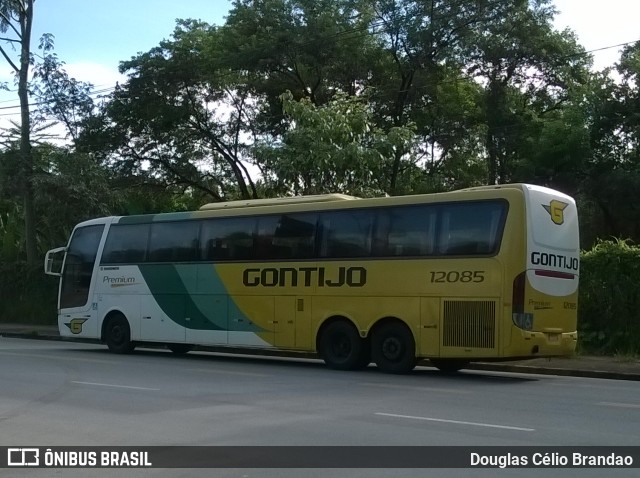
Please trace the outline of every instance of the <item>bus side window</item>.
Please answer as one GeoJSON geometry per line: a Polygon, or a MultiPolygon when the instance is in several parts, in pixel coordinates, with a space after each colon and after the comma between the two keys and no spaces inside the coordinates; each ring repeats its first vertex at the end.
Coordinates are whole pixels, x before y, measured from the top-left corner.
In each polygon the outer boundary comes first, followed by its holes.
{"type": "Polygon", "coordinates": [[[280,217],[278,216],[265,216],[258,219],[258,227],[255,244],[255,258],[259,260],[280,259],[286,258],[287,252],[285,248],[274,244],[274,235],[277,228],[280,217]]]}
{"type": "Polygon", "coordinates": [[[252,217],[241,217],[239,218],[223,218],[207,220],[203,222],[200,242],[201,248],[200,256],[203,261],[249,260],[254,258],[254,238],[255,234],[256,218],[252,217]]]}
{"type": "Polygon", "coordinates": [[[261,217],[259,221],[256,242],[256,259],[272,260],[277,259],[288,260],[313,258],[314,253],[315,233],[317,215],[313,213],[305,213],[289,215],[285,214],[261,217]]]}
{"type": "Polygon", "coordinates": [[[199,222],[196,221],[152,223],[149,241],[148,262],[187,262],[195,260],[197,257],[199,222]]]}
{"type": "Polygon", "coordinates": [[[374,256],[425,256],[432,255],[434,251],[436,217],[437,219],[436,209],[428,206],[411,206],[409,207],[402,207],[386,208],[379,211],[376,230],[374,238],[374,256]]]}
{"type": "Polygon", "coordinates": [[[314,256],[316,226],[317,218],[317,214],[313,213],[304,213],[302,214],[282,215],[280,217],[272,239],[273,246],[279,248],[280,253],[282,258],[289,259],[308,259],[314,256]]]}
{"type": "Polygon", "coordinates": [[[462,256],[487,255],[497,252],[502,231],[502,218],[504,214],[505,204],[498,202],[470,202],[442,206],[441,213],[438,252],[444,255],[458,255],[462,256]]]}
{"type": "Polygon", "coordinates": [[[340,211],[326,212],[321,214],[321,227],[322,237],[320,253],[321,257],[337,258],[356,257],[366,257],[371,255],[373,213],[367,210],[344,210],[340,211]]]}
{"type": "Polygon", "coordinates": [[[100,263],[115,264],[138,263],[144,262],[146,257],[149,226],[149,224],[117,224],[110,227],[100,263]]]}

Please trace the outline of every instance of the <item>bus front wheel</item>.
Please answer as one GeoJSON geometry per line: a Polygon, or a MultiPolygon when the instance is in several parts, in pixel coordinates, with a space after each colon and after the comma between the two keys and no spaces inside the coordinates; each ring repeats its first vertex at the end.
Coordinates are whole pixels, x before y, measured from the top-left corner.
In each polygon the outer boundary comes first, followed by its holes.
{"type": "Polygon", "coordinates": [[[136,345],[131,340],[129,323],[124,315],[118,313],[109,318],[105,327],[104,338],[110,352],[121,354],[129,353],[133,351],[136,345]]]}
{"type": "Polygon", "coordinates": [[[319,351],[320,355],[328,366],[333,369],[342,370],[354,370],[366,367],[370,362],[370,356],[367,342],[361,338],[353,325],[343,321],[338,321],[330,324],[322,331],[319,342],[319,351]]]}
{"type": "Polygon", "coordinates": [[[403,324],[394,322],[385,324],[373,331],[372,342],[372,354],[373,360],[381,371],[388,373],[401,374],[410,372],[415,366],[417,360],[415,354],[415,341],[409,328],[403,324]]]}

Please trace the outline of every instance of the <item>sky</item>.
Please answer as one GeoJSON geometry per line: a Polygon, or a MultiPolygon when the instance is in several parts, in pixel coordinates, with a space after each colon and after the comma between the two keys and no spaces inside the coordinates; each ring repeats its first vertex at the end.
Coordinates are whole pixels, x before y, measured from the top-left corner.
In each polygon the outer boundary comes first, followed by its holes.
{"type": "MultiPolygon", "coordinates": [[[[211,24],[223,24],[231,6],[232,0],[36,0],[34,11],[34,29],[32,37],[35,47],[42,33],[52,33],[55,38],[55,50],[59,58],[65,62],[67,71],[71,77],[92,83],[97,90],[112,87],[116,81],[123,81],[124,77],[118,73],[118,64],[140,52],[144,52],[158,45],[161,40],[170,38],[177,18],[190,18],[199,19],[211,24]]],[[[555,21],[556,29],[571,28],[578,36],[579,41],[588,51],[640,39],[640,29],[638,22],[640,15],[640,0],[555,0],[556,7],[560,12],[555,21]]],[[[594,68],[599,69],[612,65],[619,57],[620,47],[594,52],[594,68]]],[[[19,103],[15,92],[0,92],[0,124],[13,111],[12,107],[19,103]]],[[[8,65],[0,57],[0,81],[13,81],[8,65]]]]}

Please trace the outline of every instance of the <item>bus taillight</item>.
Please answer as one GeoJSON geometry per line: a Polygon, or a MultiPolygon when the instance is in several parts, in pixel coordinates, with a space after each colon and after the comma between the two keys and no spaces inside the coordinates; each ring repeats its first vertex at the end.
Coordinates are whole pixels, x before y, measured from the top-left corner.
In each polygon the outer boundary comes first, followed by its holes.
{"type": "Polygon", "coordinates": [[[533,314],[529,313],[525,313],[524,307],[525,303],[526,272],[522,272],[516,276],[513,282],[512,305],[512,322],[518,327],[524,330],[533,330],[533,314]]]}

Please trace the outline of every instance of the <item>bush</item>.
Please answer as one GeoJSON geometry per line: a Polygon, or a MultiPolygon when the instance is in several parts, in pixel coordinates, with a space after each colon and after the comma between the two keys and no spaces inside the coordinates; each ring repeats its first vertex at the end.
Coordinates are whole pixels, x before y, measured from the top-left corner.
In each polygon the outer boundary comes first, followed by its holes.
{"type": "Polygon", "coordinates": [[[52,325],[57,323],[57,302],[58,278],[45,275],[43,271],[42,265],[30,266],[23,262],[0,262],[0,322],[9,323],[44,324],[52,325]]]}
{"type": "Polygon", "coordinates": [[[613,240],[611,241],[599,241],[591,250],[582,252],[581,261],[578,326],[579,332],[579,350],[586,353],[640,355],[640,247],[631,245],[626,240],[613,240]]]}

